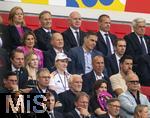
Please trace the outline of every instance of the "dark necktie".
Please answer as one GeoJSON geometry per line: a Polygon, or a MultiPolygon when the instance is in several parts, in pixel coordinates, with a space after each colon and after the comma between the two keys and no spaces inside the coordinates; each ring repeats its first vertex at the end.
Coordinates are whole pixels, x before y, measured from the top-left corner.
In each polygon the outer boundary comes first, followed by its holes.
{"type": "Polygon", "coordinates": [[[15,70],[15,72],[19,78],[19,73],[20,71],[19,70],[15,70]]]}
{"type": "Polygon", "coordinates": [[[111,55],[112,54],[111,49],[110,43],[109,39],[108,34],[104,34],[106,38],[106,42],[108,50],[107,56],[111,55]]]}
{"type": "Polygon", "coordinates": [[[147,54],[145,45],[143,39],[143,37],[140,37],[142,50],[143,52],[143,54],[147,54]]]}
{"type": "Polygon", "coordinates": [[[51,37],[51,32],[49,30],[47,33],[48,39],[52,38],[51,37]]]}
{"type": "Polygon", "coordinates": [[[77,45],[80,46],[80,39],[79,32],[77,31],[75,31],[77,40],[77,45]]]}
{"type": "Polygon", "coordinates": [[[50,118],[54,118],[54,114],[53,113],[49,113],[50,118]]]}

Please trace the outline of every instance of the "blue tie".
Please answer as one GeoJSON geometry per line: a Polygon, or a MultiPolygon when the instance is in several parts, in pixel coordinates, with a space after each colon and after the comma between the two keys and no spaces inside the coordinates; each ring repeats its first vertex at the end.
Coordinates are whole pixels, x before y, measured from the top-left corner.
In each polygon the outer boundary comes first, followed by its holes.
{"type": "Polygon", "coordinates": [[[143,37],[140,37],[141,41],[141,45],[143,53],[143,54],[147,54],[146,48],[143,40],[143,37]]]}
{"type": "Polygon", "coordinates": [[[106,38],[106,43],[108,50],[107,56],[111,55],[112,54],[111,49],[110,43],[109,39],[108,34],[104,34],[106,38]]]}

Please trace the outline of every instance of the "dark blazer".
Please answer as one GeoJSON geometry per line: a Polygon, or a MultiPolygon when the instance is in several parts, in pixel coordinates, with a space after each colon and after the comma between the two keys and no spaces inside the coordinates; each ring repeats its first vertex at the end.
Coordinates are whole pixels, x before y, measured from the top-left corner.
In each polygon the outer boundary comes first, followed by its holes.
{"type": "MultiPolygon", "coordinates": [[[[126,39],[127,45],[125,54],[129,55],[133,57],[135,62],[136,63],[139,57],[139,56],[143,55],[142,49],[141,45],[137,36],[134,32],[133,32],[129,34],[124,37],[125,41],[126,39]]],[[[144,37],[148,50],[149,53],[150,51],[150,37],[149,37],[146,35],[144,35],[144,37]]]]}
{"type": "MultiPolygon", "coordinates": [[[[43,112],[45,113],[40,113],[36,114],[36,118],[50,118],[49,114],[47,113],[49,112],[43,112]]],[[[60,113],[54,110],[54,117],[57,118],[64,118],[62,114],[63,113],[60,113]]]]}
{"type": "MultiPolygon", "coordinates": [[[[67,29],[67,30],[62,33],[64,40],[64,46],[67,51],[71,50],[69,49],[72,48],[77,46],[77,44],[76,40],[70,28],[67,29]]],[[[85,35],[85,32],[84,32],[80,30],[79,29],[80,35],[80,46],[84,45],[83,44],[83,39],[85,35]]]]}
{"type": "MultiPolygon", "coordinates": [[[[80,118],[80,117],[76,111],[74,110],[72,110],[72,111],[68,113],[65,117],[66,118],[80,118]]],[[[89,116],[91,117],[83,117],[86,118],[97,118],[93,115],[89,116]]]]}
{"type": "MultiPolygon", "coordinates": [[[[106,56],[107,56],[108,50],[107,46],[103,37],[101,33],[99,32],[97,32],[98,40],[96,46],[96,48],[99,52],[100,51],[106,56]]],[[[109,33],[109,36],[111,40],[112,43],[112,45],[117,37],[113,34],[109,33]]]]}
{"type": "Polygon", "coordinates": [[[8,49],[10,48],[6,45],[9,37],[8,38],[8,33],[7,26],[2,24],[0,24],[0,37],[2,41],[2,48],[8,49]]]}
{"type": "MultiPolygon", "coordinates": [[[[68,67],[68,71],[72,74],[84,74],[85,72],[85,62],[84,55],[84,51],[82,47],[74,47],[76,48],[71,48],[69,52],[68,53],[69,58],[70,57],[72,61],[70,63],[68,67]]],[[[97,55],[104,55],[102,53],[94,49],[93,49],[92,53],[92,57],[93,57],[97,55]]]]}
{"type": "MultiPolygon", "coordinates": [[[[93,88],[95,81],[96,83],[96,78],[94,74],[94,73],[93,69],[92,71],[88,73],[83,75],[82,77],[83,81],[82,90],[87,93],[87,94],[92,95],[93,90],[94,92],[93,88]]],[[[102,79],[106,80],[108,83],[108,92],[112,94],[113,96],[113,93],[110,81],[108,77],[104,72],[103,75],[104,73],[104,77],[102,79]]]]}
{"type": "MultiPolygon", "coordinates": [[[[47,50],[49,51],[44,51],[44,67],[48,68],[50,72],[53,72],[55,69],[54,65],[55,61],[56,53],[54,49],[53,48],[51,49],[47,50]]],[[[64,52],[67,56],[67,51],[64,50],[64,52]]]]}
{"type": "MultiPolygon", "coordinates": [[[[31,92],[29,93],[31,93],[44,94],[42,90],[37,86],[38,87],[33,88],[31,92]]],[[[54,96],[57,102],[58,99],[58,96],[56,92],[54,90],[50,89],[49,90],[48,86],[46,92],[51,92],[54,96]]]]}
{"type": "MultiPolygon", "coordinates": [[[[17,76],[18,76],[19,80],[18,78],[19,83],[18,86],[19,84],[19,89],[21,89],[25,88],[28,78],[28,72],[26,68],[22,67],[21,67],[19,72],[17,76]]],[[[12,71],[11,67],[10,66],[9,71],[12,71]]]]}
{"type": "MultiPolygon", "coordinates": [[[[43,51],[47,51],[47,50],[52,48],[50,42],[50,36],[48,36],[48,33],[44,31],[44,30],[41,26],[41,28],[36,29],[34,32],[36,36],[37,40],[36,46],[37,48],[42,50],[43,51]]],[[[51,30],[51,33],[55,33],[56,31],[55,30],[51,30]]]]}
{"type": "Polygon", "coordinates": [[[4,76],[7,72],[8,71],[10,62],[8,53],[5,49],[1,48],[0,49],[0,88],[1,86],[2,85],[4,76]]]}
{"type": "Polygon", "coordinates": [[[68,90],[62,93],[58,94],[59,99],[62,104],[62,110],[64,114],[69,112],[73,110],[75,107],[74,103],[76,96],[71,90],[68,90]]]}
{"type": "MultiPolygon", "coordinates": [[[[110,117],[107,112],[106,114],[103,114],[96,117],[98,118],[110,118],[110,117]]],[[[117,117],[116,116],[116,118],[117,118],[117,117]]]]}
{"type": "Polygon", "coordinates": [[[139,77],[139,78],[141,85],[146,86],[150,86],[150,54],[146,54],[148,55],[144,55],[138,59],[137,64],[137,66],[136,71],[139,77]]]}
{"type": "Polygon", "coordinates": [[[119,68],[117,62],[116,56],[117,55],[113,54],[111,55],[107,57],[106,57],[105,61],[106,59],[105,64],[109,74],[109,76],[115,74],[119,72],[119,68]]]}
{"type": "MultiPolygon", "coordinates": [[[[8,51],[12,51],[12,49],[16,49],[18,46],[22,45],[22,40],[17,29],[14,25],[8,25],[8,36],[9,38],[6,45],[8,46],[6,47],[9,47],[8,51]]],[[[22,26],[24,33],[29,32],[27,31],[31,31],[32,30],[27,27],[23,26],[22,26]]]]}

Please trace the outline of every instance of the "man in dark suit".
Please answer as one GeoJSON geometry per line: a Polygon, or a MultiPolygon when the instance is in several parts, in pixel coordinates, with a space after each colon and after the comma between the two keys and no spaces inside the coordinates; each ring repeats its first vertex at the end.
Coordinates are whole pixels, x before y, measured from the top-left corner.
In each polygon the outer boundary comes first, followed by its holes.
{"type": "Polygon", "coordinates": [[[68,55],[72,60],[69,65],[68,67],[68,71],[73,74],[73,73],[76,74],[84,74],[90,72],[92,69],[92,58],[97,55],[103,55],[102,53],[94,49],[95,45],[96,47],[97,38],[96,34],[93,32],[88,32],[84,38],[84,42],[82,47],[77,47],[70,49],[70,52],[69,50],[68,55]]]}
{"type": "Polygon", "coordinates": [[[24,88],[26,83],[28,79],[28,73],[26,69],[27,68],[22,67],[24,66],[24,54],[22,50],[16,49],[12,51],[10,55],[10,57],[11,65],[9,70],[15,72],[17,74],[18,78],[19,89],[20,89],[24,88]]]}
{"type": "Polygon", "coordinates": [[[42,11],[39,16],[39,19],[41,24],[41,28],[36,29],[34,32],[37,38],[37,43],[36,47],[39,49],[43,50],[44,51],[48,51],[46,50],[51,49],[51,45],[49,44],[51,37],[52,33],[56,32],[56,31],[51,29],[52,25],[52,14],[48,11],[42,11]]]}
{"type": "Polygon", "coordinates": [[[98,118],[119,118],[120,102],[118,98],[110,98],[107,102],[107,108],[108,110],[106,114],[100,115],[99,114],[98,118]]]}
{"type": "Polygon", "coordinates": [[[145,34],[146,23],[145,19],[141,18],[136,18],[138,19],[134,19],[132,25],[133,23],[133,30],[135,31],[125,36],[124,39],[126,40],[127,44],[126,52],[124,52],[128,55],[132,56],[134,59],[134,61],[135,65],[137,61],[140,56],[143,55],[148,54],[150,51],[150,37],[149,37],[146,35],[145,34]]]}
{"type": "Polygon", "coordinates": [[[46,111],[43,113],[36,114],[37,118],[65,118],[62,116],[64,115],[54,109],[55,107],[56,101],[55,96],[51,93],[46,93],[45,97],[46,99],[44,101],[44,105],[45,103],[46,107],[42,107],[44,108],[42,109],[46,111]]]}
{"type": "Polygon", "coordinates": [[[96,48],[97,50],[102,52],[105,56],[108,56],[114,53],[113,43],[114,41],[117,37],[113,34],[110,33],[109,30],[110,32],[111,21],[110,17],[108,15],[104,14],[100,16],[99,16],[98,20],[99,30],[97,33],[98,39],[96,46],[96,48]]]}
{"type": "Polygon", "coordinates": [[[68,113],[65,118],[94,118],[94,116],[89,113],[88,110],[89,101],[89,97],[85,92],[82,92],[78,93],[76,98],[75,101],[75,109],[68,113]]]}
{"type": "Polygon", "coordinates": [[[150,54],[146,54],[148,55],[144,55],[140,57],[137,63],[137,69],[136,70],[138,71],[136,71],[139,77],[140,84],[143,86],[149,86],[150,88],[150,54]]]}
{"type": "Polygon", "coordinates": [[[85,31],[84,33],[80,28],[82,21],[81,15],[76,11],[72,11],[74,12],[71,12],[68,19],[70,27],[65,31],[62,33],[64,38],[64,42],[65,46],[64,46],[67,51],[71,50],[69,49],[71,48],[79,46],[82,46],[83,44],[83,39],[85,35],[85,31]]]}
{"type": "MultiPolygon", "coordinates": [[[[104,62],[104,57],[99,55],[97,56],[96,56],[92,59],[92,63],[93,69],[92,71],[82,76],[83,81],[83,85],[82,90],[86,92],[87,94],[92,95],[93,90],[94,91],[93,89],[94,83],[97,81],[95,80],[104,79],[110,83],[110,81],[108,77],[106,72],[104,71],[105,67],[104,62]]],[[[109,88],[108,90],[110,90],[109,88]]]]}
{"type": "Polygon", "coordinates": [[[62,104],[62,110],[65,116],[66,114],[67,113],[73,110],[75,107],[74,103],[77,93],[81,92],[82,87],[82,83],[83,81],[81,77],[81,75],[74,74],[73,76],[72,74],[68,82],[69,86],[70,89],[64,92],[59,94],[58,97],[59,95],[59,99],[62,104]]]}
{"type": "Polygon", "coordinates": [[[62,37],[61,33],[53,33],[51,40],[51,42],[50,42],[52,46],[52,49],[48,49],[50,50],[44,52],[44,67],[47,67],[51,73],[52,72],[55,70],[54,63],[55,65],[55,58],[58,53],[63,53],[67,54],[67,52],[68,51],[64,50],[64,44],[63,35],[62,37]]]}
{"type": "Polygon", "coordinates": [[[126,43],[125,39],[123,39],[117,38],[114,43],[114,52],[115,50],[114,54],[111,55],[107,57],[105,62],[107,70],[108,70],[109,76],[110,76],[119,72],[120,70],[119,62],[120,63],[119,61],[120,59],[124,54],[126,49],[126,43]]]}

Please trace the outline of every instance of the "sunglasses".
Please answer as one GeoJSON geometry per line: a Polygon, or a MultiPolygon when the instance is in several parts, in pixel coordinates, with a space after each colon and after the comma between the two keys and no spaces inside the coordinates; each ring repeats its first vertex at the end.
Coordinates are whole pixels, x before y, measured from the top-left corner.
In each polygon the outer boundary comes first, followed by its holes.
{"type": "Polygon", "coordinates": [[[136,84],[134,83],[138,84],[139,84],[139,83],[138,79],[137,81],[130,81],[128,82],[133,83],[136,84]]]}

